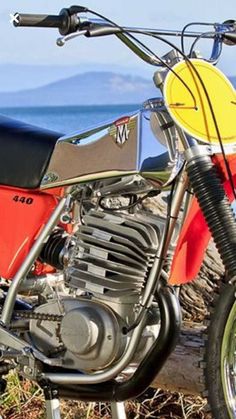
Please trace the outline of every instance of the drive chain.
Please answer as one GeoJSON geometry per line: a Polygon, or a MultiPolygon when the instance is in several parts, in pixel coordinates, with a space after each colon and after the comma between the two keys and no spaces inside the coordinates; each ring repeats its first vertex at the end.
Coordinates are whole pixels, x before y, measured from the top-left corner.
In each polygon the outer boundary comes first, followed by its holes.
{"type": "Polygon", "coordinates": [[[29,311],[17,310],[19,311],[14,311],[14,314],[19,318],[24,319],[35,320],[48,321],[59,322],[64,318],[62,317],[64,316],[60,315],[45,313],[38,313],[29,311]]]}

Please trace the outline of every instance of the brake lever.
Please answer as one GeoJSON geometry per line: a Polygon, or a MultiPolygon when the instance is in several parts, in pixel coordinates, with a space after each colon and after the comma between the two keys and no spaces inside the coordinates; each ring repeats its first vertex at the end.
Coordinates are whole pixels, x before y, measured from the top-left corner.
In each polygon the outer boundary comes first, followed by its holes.
{"type": "Polygon", "coordinates": [[[75,33],[74,33],[60,37],[57,39],[56,44],[61,47],[65,45],[65,43],[71,40],[80,36],[88,34],[87,33],[87,29],[83,30],[81,30],[75,33]]]}

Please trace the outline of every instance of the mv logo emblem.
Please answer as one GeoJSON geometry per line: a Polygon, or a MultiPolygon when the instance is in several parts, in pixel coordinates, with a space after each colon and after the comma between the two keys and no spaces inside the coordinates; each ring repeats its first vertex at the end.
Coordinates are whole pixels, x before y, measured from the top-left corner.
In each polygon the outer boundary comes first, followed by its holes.
{"type": "Polygon", "coordinates": [[[121,147],[128,141],[131,128],[135,126],[135,121],[133,120],[129,117],[124,117],[114,122],[114,125],[110,128],[109,133],[114,138],[117,145],[121,147]]]}
{"type": "Polygon", "coordinates": [[[130,129],[129,131],[128,124],[121,124],[123,125],[118,125],[117,128],[116,137],[116,141],[118,145],[122,145],[128,140],[130,129]]]}

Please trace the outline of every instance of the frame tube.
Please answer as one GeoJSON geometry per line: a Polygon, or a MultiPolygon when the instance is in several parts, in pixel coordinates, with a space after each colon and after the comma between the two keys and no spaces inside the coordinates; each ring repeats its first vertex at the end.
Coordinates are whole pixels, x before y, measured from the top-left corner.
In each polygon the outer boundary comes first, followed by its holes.
{"type": "Polygon", "coordinates": [[[5,326],[9,326],[11,319],[18,291],[25,277],[29,271],[36,258],[40,252],[42,247],[51,231],[57,224],[61,214],[65,207],[67,202],[67,197],[63,197],[51,216],[48,222],[40,234],[38,238],[32,247],[29,253],[12,281],[11,285],[8,291],[7,296],[3,308],[1,318],[1,323],[5,326]]]}

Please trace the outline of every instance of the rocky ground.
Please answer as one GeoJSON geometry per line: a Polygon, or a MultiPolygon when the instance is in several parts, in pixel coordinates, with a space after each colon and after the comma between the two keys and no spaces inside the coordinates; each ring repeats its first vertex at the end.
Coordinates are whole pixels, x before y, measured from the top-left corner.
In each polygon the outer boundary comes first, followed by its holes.
{"type": "MultiPolygon", "coordinates": [[[[211,419],[210,415],[204,412],[206,402],[199,397],[185,396],[179,393],[172,393],[163,391],[159,389],[151,392],[138,401],[126,402],[127,419],[142,419],[146,418],[175,419],[211,419]]],[[[45,419],[44,402],[41,390],[36,386],[32,386],[28,381],[20,382],[16,376],[12,375],[10,380],[9,391],[1,397],[0,415],[2,419],[45,419]]],[[[62,419],[111,419],[111,413],[108,405],[91,403],[87,404],[73,401],[61,401],[61,409],[62,419]]]]}

